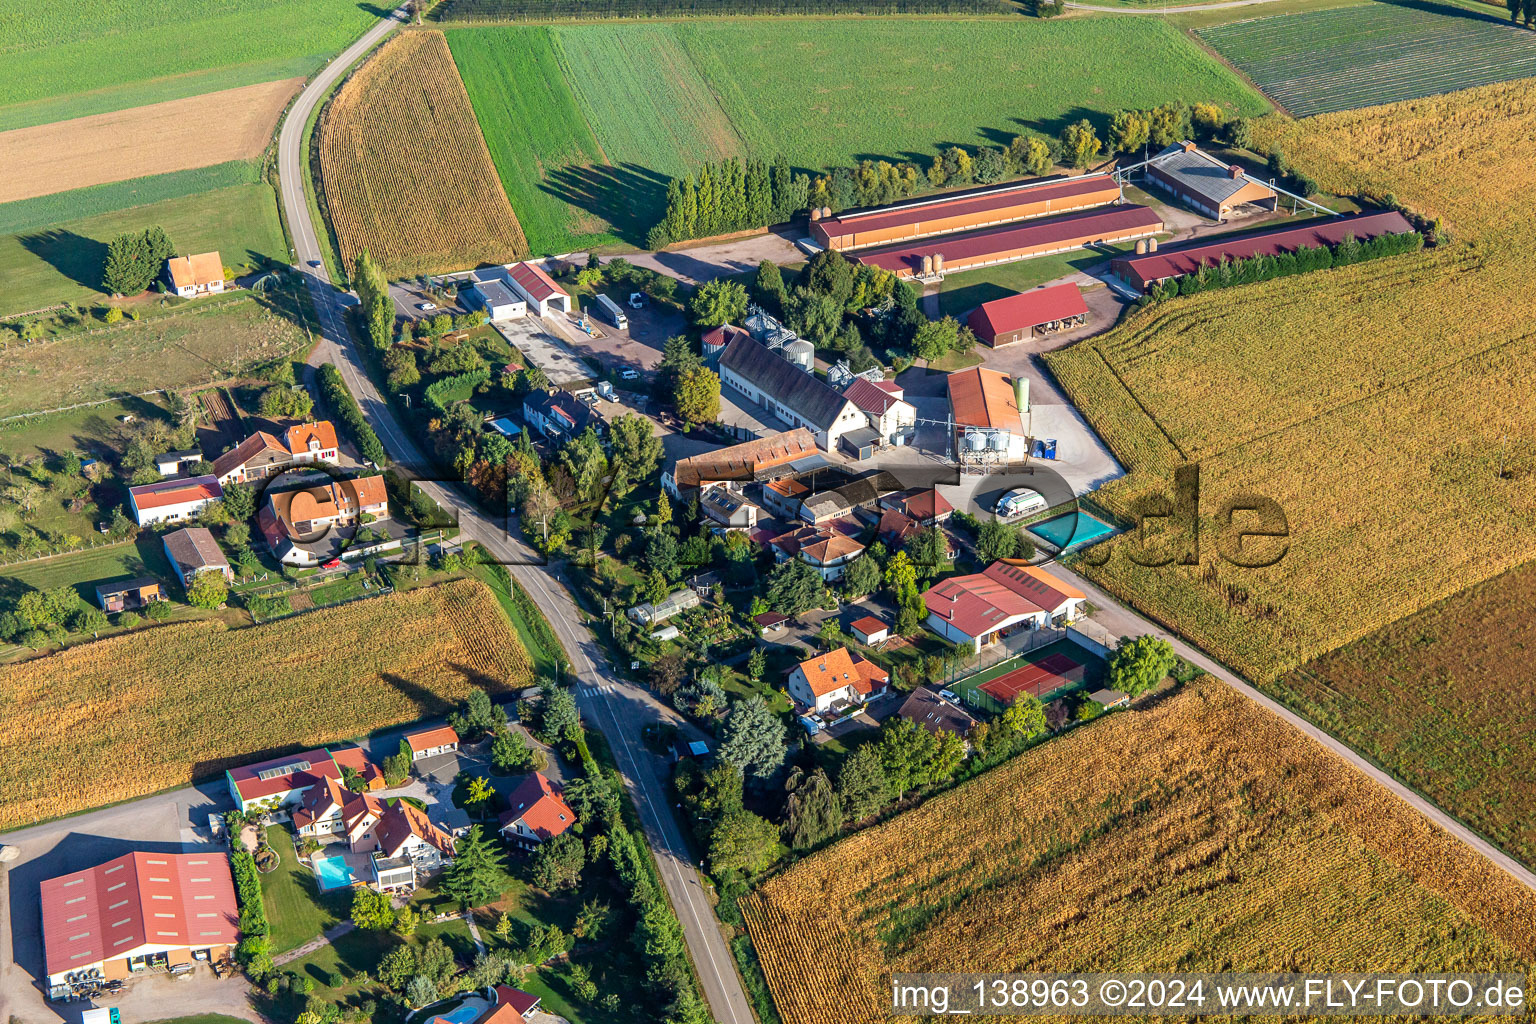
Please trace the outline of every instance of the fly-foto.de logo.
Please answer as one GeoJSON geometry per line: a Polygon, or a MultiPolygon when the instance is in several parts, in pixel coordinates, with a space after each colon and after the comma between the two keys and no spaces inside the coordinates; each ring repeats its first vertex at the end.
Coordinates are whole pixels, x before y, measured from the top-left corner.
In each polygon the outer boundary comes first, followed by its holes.
{"type": "Polygon", "coordinates": [[[1203,539],[1214,544],[1217,554],[1228,563],[1245,568],[1265,568],[1277,564],[1289,549],[1290,528],[1280,503],[1264,495],[1240,492],[1228,496],[1215,506],[1214,516],[1202,524],[1199,464],[1181,466],[1174,473],[1173,494],[1152,494],[1140,496],[1131,507],[1134,526],[1113,543],[1098,545],[1083,552],[1082,559],[1090,565],[1105,565],[1116,549],[1140,566],[1200,565],[1203,539]]]}

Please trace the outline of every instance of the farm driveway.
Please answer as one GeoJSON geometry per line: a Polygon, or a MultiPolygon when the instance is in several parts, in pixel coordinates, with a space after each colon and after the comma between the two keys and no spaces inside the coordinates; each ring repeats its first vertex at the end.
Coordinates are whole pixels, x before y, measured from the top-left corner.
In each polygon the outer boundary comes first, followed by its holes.
{"type": "Polygon", "coordinates": [[[779,264],[793,263],[806,259],[805,255],[793,245],[793,237],[799,237],[799,231],[788,231],[784,234],[768,233],[748,238],[682,250],[629,254],[623,256],[631,263],[673,276],[686,283],[694,285],[721,277],[755,270],[764,259],[779,264]]]}

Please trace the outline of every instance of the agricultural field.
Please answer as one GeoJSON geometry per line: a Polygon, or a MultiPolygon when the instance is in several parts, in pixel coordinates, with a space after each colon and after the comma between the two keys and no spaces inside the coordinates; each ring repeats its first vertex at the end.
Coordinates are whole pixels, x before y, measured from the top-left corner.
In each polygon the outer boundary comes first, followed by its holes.
{"type": "Polygon", "coordinates": [[[486,263],[505,263],[528,256],[527,242],[498,179],[443,35],[436,32],[404,34],[392,40],[340,90],[330,106],[321,131],[320,159],[328,206],[346,265],[351,268],[361,250],[370,251],[391,278],[454,270],[486,263]]]}
{"type": "Polygon", "coordinates": [[[238,185],[259,183],[263,178],[259,162],[242,160],[59,192],[30,199],[0,204],[0,235],[19,234],[30,230],[197,194],[238,185]]]}
{"type": "Polygon", "coordinates": [[[834,22],[790,19],[450,29],[448,40],[505,188],[536,253],[621,241],[637,245],[659,212],[668,178],[721,155],[786,156],[794,165],[813,170],[873,155],[924,160],[942,145],[1000,143],[1028,126],[1054,134],[1069,120],[1178,98],[1214,101],[1232,114],[1255,115],[1269,108],[1263,99],[1179,32],[1155,19],[984,20],[964,18],[924,21],[918,33],[909,19],[865,18],[834,22]],[[1099,56],[1091,65],[1078,59],[1086,51],[1099,56]],[[1157,66],[1155,77],[1137,69],[1157,66]]]}
{"type": "Polygon", "coordinates": [[[311,338],[300,324],[291,299],[275,293],[260,297],[247,295],[198,303],[79,334],[25,344],[14,343],[6,356],[7,385],[0,393],[0,417],[164,389],[172,389],[237,376],[253,365],[306,352],[311,338]]]}
{"type": "Polygon", "coordinates": [[[142,231],[155,224],[164,228],[180,253],[219,250],[226,265],[243,271],[266,259],[286,263],[289,258],[273,187],[265,183],[228,186],[81,218],[31,227],[0,238],[0,316],[44,309],[64,302],[85,303],[105,300],[101,278],[108,243],[119,234],[142,231]]]}
{"type": "Polygon", "coordinates": [[[1390,103],[1536,75],[1536,34],[1510,24],[1503,14],[1441,4],[1370,3],[1237,22],[1203,28],[1197,34],[1295,117],[1390,103]]]}
{"type": "Polygon", "coordinates": [[[1204,535],[1199,566],[1142,567],[1125,556],[1121,540],[1107,542],[1108,562],[1082,569],[1123,598],[1261,682],[1536,556],[1536,501],[1528,484],[1536,462],[1529,446],[1505,442],[1536,430],[1536,408],[1527,400],[1536,384],[1536,299],[1522,283],[1533,230],[1517,196],[1499,182],[1536,173],[1536,150],[1527,144],[1536,110],[1536,84],[1528,81],[1376,109],[1370,116],[1335,114],[1307,120],[1279,136],[1295,145],[1298,167],[1318,174],[1329,192],[1363,181],[1428,214],[1444,215],[1456,239],[1427,252],[1230,290],[1204,293],[1135,312],[1106,334],[1045,357],[1071,398],[1131,472],[1096,495],[1110,510],[1129,516],[1140,495],[1171,494],[1175,467],[1199,462],[1204,535]],[[1290,535],[1284,558],[1264,569],[1234,565],[1217,550],[1214,526],[1224,501],[1244,493],[1268,496],[1282,507],[1290,535]]]}
{"type": "Polygon", "coordinates": [[[1530,709],[1536,706],[1536,683],[1530,671],[1530,651],[1536,648],[1536,563],[1529,563],[1446,599],[1281,677],[1270,688],[1274,695],[1372,759],[1528,865],[1536,864],[1536,727],[1530,709]]]}
{"type": "Polygon", "coordinates": [[[862,831],[790,867],[741,904],[783,1023],[886,1021],[890,972],[1175,971],[1338,971],[1366,965],[1382,971],[1530,970],[1536,955],[1536,897],[1290,726],[1207,676],[1142,710],[1123,712],[1067,734],[879,826],[862,831]],[[914,840],[941,834],[943,844],[914,840]]]}
{"type": "Polygon", "coordinates": [[[275,80],[306,77],[378,19],[371,6],[351,0],[166,0],[148,5],[127,0],[98,0],[59,6],[41,18],[34,0],[0,0],[0,51],[6,58],[6,74],[0,84],[0,130],[39,125],[275,80]]]}
{"type": "Polygon", "coordinates": [[[0,739],[0,790],[8,795],[0,814],[0,829],[186,784],[281,748],[334,742],[444,711],[477,686],[498,692],[531,680],[528,654],[483,584],[466,579],[232,630],[212,620],[145,629],[0,670],[0,710],[12,727],[0,739]]]}
{"type": "Polygon", "coordinates": [[[13,171],[0,180],[0,203],[9,203],[61,191],[257,158],[270,144],[279,116],[303,80],[289,79],[0,133],[0,157],[13,171]]]}

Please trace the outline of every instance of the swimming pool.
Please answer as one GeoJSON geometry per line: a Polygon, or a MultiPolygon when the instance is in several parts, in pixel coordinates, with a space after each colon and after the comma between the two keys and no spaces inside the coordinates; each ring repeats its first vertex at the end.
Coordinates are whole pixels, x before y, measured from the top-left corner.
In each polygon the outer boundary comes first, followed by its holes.
{"type": "Polygon", "coordinates": [[[455,1024],[472,1024],[484,1014],[484,1008],[477,1003],[465,1003],[448,1012],[434,1015],[455,1024]]]}
{"type": "Polygon", "coordinates": [[[1057,547],[1064,553],[1097,541],[1116,532],[1114,528],[1083,511],[1067,513],[1027,526],[1027,531],[1057,547]]]}
{"type": "Polygon", "coordinates": [[[511,437],[515,436],[521,432],[521,428],[513,421],[505,416],[491,421],[489,425],[495,430],[503,435],[511,437]]]}
{"type": "Polygon", "coordinates": [[[357,880],[345,857],[338,855],[318,859],[315,863],[315,869],[319,879],[319,885],[322,890],[331,890],[350,886],[355,884],[357,880]]]}

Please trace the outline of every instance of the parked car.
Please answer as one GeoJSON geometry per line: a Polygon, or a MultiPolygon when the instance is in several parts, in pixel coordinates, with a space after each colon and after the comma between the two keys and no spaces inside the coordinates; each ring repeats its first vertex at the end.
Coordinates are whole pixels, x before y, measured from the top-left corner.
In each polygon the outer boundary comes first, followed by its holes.
{"type": "Polygon", "coordinates": [[[633,309],[641,309],[644,305],[644,298],[641,292],[632,292],[628,299],[628,305],[633,309]]]}
{"type": "Polygon", "coordinates": [[[431,302],[417,303],[416,308],[421,311],[431,311],[437,308],[436,304],[431,302]]]}
{"type": "Polygon", "coordinates": [[[310,260],[307,265],[313,268],[317,268],[321,266],[321,260],[310,260]]]}
{"type": "Polygon", "coordinates": [[[636,370],[627,368],[620,372],[621,380],[630,381],[638,380],[640,375],[636,370]]]}

